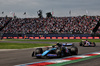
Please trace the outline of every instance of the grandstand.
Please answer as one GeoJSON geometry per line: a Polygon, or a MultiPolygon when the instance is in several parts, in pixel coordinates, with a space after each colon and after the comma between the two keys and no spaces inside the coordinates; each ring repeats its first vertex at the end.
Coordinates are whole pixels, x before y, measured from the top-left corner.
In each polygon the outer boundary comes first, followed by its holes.
{"type": "MultiPolygon", "coordinates": [[[[60,37],[65,37],[63,36],[69,37],[74,36],[78,37],[76,36],[83,37],[81,36],[91,37],[92,31],[96,25],[100,18],[100,16],[78,16],[74,17],[60,17],[44,18],[18,18],[4,17],[0,18],[0,31],[5,34],[3,36],[7,37],[11,36],[9,37],[13,37],[17,36],[17,37],[26,35],[30,37],[32,36],[36,36],[40,37],[38,36],[42,35],[46,37],[49,37],[47,36],[52,37],[54,36],[57,37],[55,36],[60,37]]],[[[100,30],[100,28],[98,29],[99,31],[95,32],[98,34],[100,34],[100,30]]]]}

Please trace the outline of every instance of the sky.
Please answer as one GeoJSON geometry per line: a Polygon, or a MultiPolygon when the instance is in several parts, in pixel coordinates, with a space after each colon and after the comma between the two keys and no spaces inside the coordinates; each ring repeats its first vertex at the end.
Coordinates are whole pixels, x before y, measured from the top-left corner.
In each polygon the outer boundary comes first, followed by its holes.
{"type": "Polygon", "coordinates": [[[75,16],[89,15],[92,16],[100,15],[100,0],[0,0],[0,16],[5,16],[5,15],[9,16],[13,16],[13,14],[14,12],[16,16],[21,18],[22,16],[22,18],[26,17],[29,18],[34,17],[38,17],[37,12],[38,10],[42,10],[43,14],[43,17],[46,17],[46,13],[48,12],[52,12],[54,13],[53,16],[60,17],[75,16]],[[22,15],[24,14],[25,11],[26,13],[26,15],[22,15]],[[71,11],[71,14],[69,14],[69,11],[71,11]],[[1,13],[4,12],[4,14],[1,13]]]}

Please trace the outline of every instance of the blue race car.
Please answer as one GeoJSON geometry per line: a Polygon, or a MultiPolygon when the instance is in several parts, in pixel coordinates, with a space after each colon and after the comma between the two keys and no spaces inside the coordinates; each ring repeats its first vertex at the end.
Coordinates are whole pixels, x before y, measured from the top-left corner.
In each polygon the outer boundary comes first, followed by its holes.
{"type": "Polygon", "coordinates": [[[44,48],[36,48],[34,52],[33,50],[32,57],[35,56],[38,58],[45,58],[58,57],[63,57],[73,55],[77,55],[78,53],[78,48],[76,46],[75,47],[73,43],[65,44],[67,43],[59,44],[61,43],[54,45],[53,46],[48,48],[45,50],[42,49],[44,48]]]}

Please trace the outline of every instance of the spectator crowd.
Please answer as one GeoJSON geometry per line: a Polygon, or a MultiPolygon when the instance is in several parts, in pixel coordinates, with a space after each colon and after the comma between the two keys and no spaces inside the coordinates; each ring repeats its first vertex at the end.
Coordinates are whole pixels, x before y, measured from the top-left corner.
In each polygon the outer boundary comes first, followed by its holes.
{"type": "Polygon", "coordinates": [[[7,23],[7,19],[2,17],[0,17],[0,28],[1,28],[7,23]]]}
{"type": "Polygon", "coordinates": [[[6,26],[7,22],[10,22],[8,21],[12,18],[8,17],[9,18],[5,17],[0,17],[0,29],[4,27],[5,24],[6,26]]]}
{"type": "MultiPolygon", "coordinates": [[[[66,33],[71,34],[91,34],[93,29],[96,25],[98,21],[100,18],[100,16],[77,16],[75,17],[61,17],[45,18],[15,18],[10,21],[7,26],[3,28],[2,32],[5,33],[25,33],[23,34],[27,33],[42,34],[40,33],[45,34],[54,33],[63,34],[61,33],[65,34],[63,33],[68,34],[66,33]]],[[[1,19],[0,20],[0,27],[3,26],[6,21],[7,20],[1,19]]],[[[100,28],[99,28],[97,32],[98,33],[100,33],[100,28]]]]}

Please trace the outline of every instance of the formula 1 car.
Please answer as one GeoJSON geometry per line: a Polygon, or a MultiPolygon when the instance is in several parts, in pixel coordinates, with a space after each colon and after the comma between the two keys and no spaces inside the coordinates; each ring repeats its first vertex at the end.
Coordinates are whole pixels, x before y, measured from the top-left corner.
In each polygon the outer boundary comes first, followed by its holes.
{"type": "Polygon", "coordinates": [[[72,43],[68,43],[70,44],[62,43],[64,44],[54,45],[51,47],[49,47],[45,50],[42,49],[44,48],[36,48],[34,52],[33,50],[32,57],[34,56],[38,58],[45,58],[58,57],[63,57],[73,55],[77,55],[78,53],[78,48],[72,43]]]}
{"type": "Polygon", "coordinates": [[[96,46],[95,42],[90,42],[86,40],[82,40],[79,44],[80,46],[87,47],[95,47],[96,46]]]}

